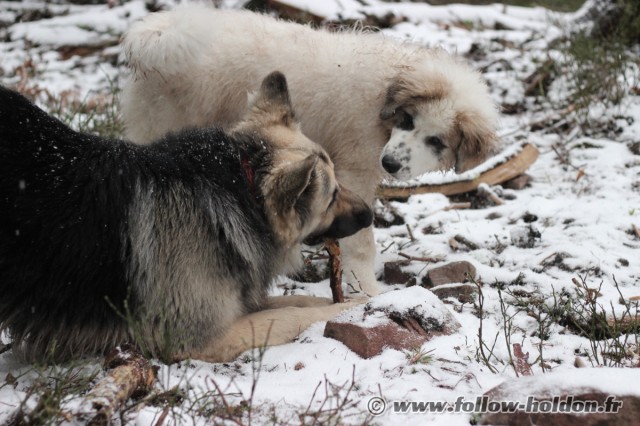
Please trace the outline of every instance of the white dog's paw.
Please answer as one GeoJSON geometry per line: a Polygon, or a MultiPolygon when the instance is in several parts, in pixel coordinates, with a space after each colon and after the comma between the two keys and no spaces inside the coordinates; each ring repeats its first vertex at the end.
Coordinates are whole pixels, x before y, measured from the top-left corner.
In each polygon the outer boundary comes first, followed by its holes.
{"type": "Polygon", "coordinates": [[[373,297],[386,291],[383,285],[378,282],[372,270],[361,268],[353,268],[343,270],[343,282],[345,282],[347,286],[345,294],[351,297],[373,297]]]}

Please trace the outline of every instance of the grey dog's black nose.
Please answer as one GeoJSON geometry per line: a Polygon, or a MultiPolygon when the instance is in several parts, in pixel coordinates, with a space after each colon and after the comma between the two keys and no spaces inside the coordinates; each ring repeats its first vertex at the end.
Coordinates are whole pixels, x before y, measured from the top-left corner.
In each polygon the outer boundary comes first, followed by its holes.
{"type": "Polygon", "coordinates": [[[382,158],[381,162],[383,167],[387,172],[392,174],[397,172],[402,166],[401,163],[396,160],[393,156],[389,155],[384,155],[382,158]]]}

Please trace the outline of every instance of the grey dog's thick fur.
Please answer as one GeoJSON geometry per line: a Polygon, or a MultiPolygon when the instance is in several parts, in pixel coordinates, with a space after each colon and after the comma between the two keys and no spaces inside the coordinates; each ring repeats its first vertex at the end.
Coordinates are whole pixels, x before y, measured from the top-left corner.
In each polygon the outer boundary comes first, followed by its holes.
{"type": "Polygon", "coordinates": [[[10,90],[0,87],[0,325],[12,338],[15,352],[30,360],[57,361],[102,352],[122,343],[134,343],[155,355],[173,359],[189,356],[209,360],[228,360],[255,342],[262,344],[267,333],[258,322],[264,314],[276,319],[269,344],[284,343],[312,322],[327,318],[350,305],[295,311],[271,308],[267,314],[254,312],[287,304],[325,306],[325,299],[269,300],[266,295],[273,278],[299,259],[299,244],[306,238],[345,237],[371,224],[372,212],[362,200],[337,184],[328,155],[301,133],[293,113],[284,76],[274,72],[265,79],[247,117],[228,133],[218,129],[188,130],[144,146],[77,133],[10,90]]]}
{"type": "MultiPolygon", "coordinates": [[[[377,186],[384,174],[381,158],[387,171],[402,179],[429,171],[452,168],[464,171],[483,161],[496,143],[497,112],[480,74],[445,51],[397,41],[378,33],[347,31],[333,33],[279,20],[247,11],[218,10],[195,4],[185,4],[171,11],[152,14],[132,26],[123,39],[123,46],[133,73],[132,79],[124,89],[122,99],[127,135],[136,142],[145,143],[166,131],[214,123],[226,127],[233,126],[244,113],[247,103],[246,93],[255,90],[257,78],[272,69],[284,70],[292,89],[292,96],[304,133],[324,147],[335,164],[338,179],[372,205],[377,186]]],[[[381,292],[374,273],[375,246],[371,228],[341,241],[345,280],[369,294],[381,292]]]]}

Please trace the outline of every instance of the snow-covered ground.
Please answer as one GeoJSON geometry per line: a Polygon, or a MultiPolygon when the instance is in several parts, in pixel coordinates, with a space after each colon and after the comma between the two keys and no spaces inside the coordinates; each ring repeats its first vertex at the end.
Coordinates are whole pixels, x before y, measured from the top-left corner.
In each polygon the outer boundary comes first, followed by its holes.
{"type": "MultiPolygon", "coordinates": [[[[469,401],[517,374],[509,363],[511,343],[521,343],[535,377],[559,373],[559,383],[570,382],[578,364],[590,369],[615,363],[601,354],[607,340],[594,350],[591,342],[562,321],[549,316],[550,307],[586,305],[598,290],[597,302],[609,317],[623,315],[625,304],[640,300],[640,238],[632,226],[640,227],[640,154],[640,105],[638,68],[628,70],[628,93],[618,108],[594,108],[589,114],[594,123],[611,123],[612,131],[598,137],[586,137],[574,121],[564,118],[565,125],[530,131],[530,123],[561,116],[549,103],[525,96],[525,80],[547,57],[560,57],[560,52],[549,52],[546,46],[575,21],[577,15],[554,13],[542,8],[523,8],[495,4],[487,6],[431,6],[421,3],[386,3],[379,1],[333,1],[289,0],[307,11],[336,20],[391,13],[407,19],[383,31],[391,37],[406,38],[468,56],[475,66],[483,70],[496,102],[505,106],[519,105],[518,113],[503,116],[501,134],[506,147],[526,141],[537,145],[541,156],[528,172],[533,180],[522,190],[493,188],[505,201],[502,205],[473,201],[470,209],[446,209],[456,201],[439,194],[414,195],[406,202],[379,202],[377,210],[402,217],[401,224],[375,230],[378,253],[376,271],[382,280],[383,263],[406,259],[399,254],[445,259],[437,265],[413,260],[404,270],[416,274],[418,284],[429,269],[449,261],[466,260],[475,265],[484,298],[482,326],[486,363],[480,353],[478,305],[450,300],[447,308],[462,327],[453,335],[434,338],[422,346],[425,358],[390,349],[371,359],[361,359],[340,342],[323,337],[324,324],[315,324],[294,343],[268,349],[261,358],[247,355],[230,364],[185,363],[159,366],[157,389],[169,390],[176,386],[188,397],[169,411],[164,424],[218,421],[230,412],[214,395],[221,389],[229,406],[236,407],[245,400],[253,409],[244,408],[241,423],[280,423],[312,423],[315,412],[323,422],[395,424],[405,420],[414,424],[468,425],[472,415],[463,413],[370,416],[366,406],[371,397],[382,396],[387,401],[412,400],[453,402],[462,395],[469,401]],[[476,249],[449,243],[458,234],[475,243],[476,249]],[[541,235],[524,245],[517,237],[536,231],[541,235]]],[[[127,75],[116,41],[130,23],[148,13],[142,0],[135,0],[120,6],[82,6],[0,1],[0,61],[0,83],[37,93],[40,101],[66,93],[84,100],[112,91],[127,75]],[[45,11],[49,18],[14,24],[17,16],[34,16],[33,10],[45,11]]],[[[37,404],[37,395],[29,395],[30,386],[43,372],[16,361],[8,351],[0,359],[0,423],[6,421],[24,402],[26,412],[37,404]]],[[[283,277],[272,292],[330,296],[328,282],[300,283],[283,277]]],[[[624,374],[593,374],[592,386],[614,391],[621,381],[640,382],[640,368],[628,368],[624,374]]],[[[128,411],[122,419],[133,424],[155,424],[164,411],[161,404],[150,404],[128,411]]],[[[628,339],[623,367],[640,366],[637,335],[628,339]]],[[[396,285],[394,294],[384,296],[404,305],[415,293],[396,285]]],[[[547,91],[559,100],[567,93],[560,78],[547,91]]],[[[79,396],[66,396],[61,407],[70,410],[78,404],[79,396]]],[[[423,178],[431,183],[445,180],[448,176],[433,175],[423,178]]],[[[243,2],[225,1],[229,7],[243,2]]]]}

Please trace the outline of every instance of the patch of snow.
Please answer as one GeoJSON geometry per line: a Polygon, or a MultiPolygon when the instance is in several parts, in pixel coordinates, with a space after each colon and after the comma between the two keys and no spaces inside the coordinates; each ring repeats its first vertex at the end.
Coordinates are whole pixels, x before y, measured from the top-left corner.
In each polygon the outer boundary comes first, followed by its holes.
{"type": "MultiPolygon", "coordinates": [[[[345,397],[353,379],[356,385],[348,396],[355,405],[345,413],[342,423],[362,423],[367,417],[367,400],[381,394],[388,400],[455,401],[460,395],[470,400],[516,375],[508,365],[507,337],[520,344],[533,361],[543,349],[546,366],[534,363],[532,378],[523,379],[526,392],[566,386],[596,386],[603,392],[636,394],[636,369],[574,368],[576,356],[589,365],[590,341],[553,321],[544,340],[539,335],[538,323],[525,311],[506,306],[513,322],[510,335],[505,335],[500,299],[513,302],[518,292],[531,310],[540,305],[551,306],[561,295],[575,295],[580,278],[589,289],[600,289],[597,301],[606,312],[620,317],[626,309],[620,301],[640,296],[640,240],[631,232],[632,225],[640,226],[640,157],[629,152],[629,143],[640,141],[640,98],[630,91],[617,108],[594,107],[589,113],[592,120],[609,119],[617,128],[611,137],[584,137],[575,129],[530,131],[530,123],[559,116],[560,111],[524,95],[525,81],[547,58],[562,58],[562,52],[547,49],[550,41],[562,34],[580,14],[557,14],[541,8],[525,8],[501,5],[475,6],[460,5],[434,6],[423,3],[391,3],[374,0],[330,1],[288,0],[312,12],[333,19],[394,13],[408,20],[382,31],[390,37],[411,40],[467,56],[475,44],[483,54],[469,57],[484,73],[495,101],[503,105],[520,105],[523,109],[502,117],[503,153],[465,174],[428,174],[413,182],[432,184],[471,179],[517,152],[525,141],[541,150],[538,160],[527,172],[533,180],[522,191],[503,190],[504,204],[482,208],[447,209],[454,201],[440,194],[415,195],[405,202],[377,202],[377,209],[387,208],[404,219],[404,223],[374,230],[377,248],[376,273],[382,276],[384,262],[407,260],[402,255],[443,258],[447,262],[465,260],[474,263],[484,299],[482,324],[485,343],[493,347],[491,362],[499,371],[493,374],[478,356],[479,307],[455,302],[445,308],[430,292],[419,287],[386,286],[390,291],[371,300],[371,307],[404,310],[420,304],[424,315],[452,315],[462,326],[456,333],[431,340],[419,349],[430,355],[428,363],[411,364],[405,352],[389,349],[365,361],[337,341],[323,337],[324,323],[313,324],[295,342],[267,349],[260,363],[251,351],[228,365],[193,362],[159,366],[157,391],[179,387],[191,401],[213,397],[218,386],[231,406],[252,397],[254,406],[275,410],[255,413],[254,421],[268,421],[272,415],[296,423],[300,412],[336,407],[338,397],[345,397]],[[512,235],[520,236],[532,224],[540,233],[531,246],[514,244],[512,235]],[[480,248],[453,250],[449,240],[460,234],[477,244],[480,248]]],[[[133,21],[147,14],[144,0],[134,0],[114,7],[63,5],[28,2],[0,2],[0,22],[12,22],[22,11],[48,7],[53,18],[0,27],[0,36],[10,34],[0,45],[0,82],[7,86],[39,87],[54,97],[71,90],[81,100],[95,93],[108,93],[128,75],[116,40],[133,21]],[[95,54],[66,58],[60,53],[63,46],[99,46],[95,54]]],[[[0,386],[0,423],[6,422],[26,398],[26,408],[33,408],[38,400],[27,391],[39,376],[30,365],[22,364],[10,352],[0,355],[0,377],[16,376],[17,384],[0,386]]],[[[469,425],[469,414],[427,414],[399,416],[388,413],[375,419],[376,424],[391,425],[401,422],[426,424],[469,425]]],[[[271,294],[292,293],[331,297],[328,281],[303,283],[280,277],[271,294]]],[[[189,412],[187,404],[173,409],[167,422],[205,424],[208,419],[189,412]]],[[[163,407],[146,406],[128,422],[132,424],[155,424],[163,407]]],[[[550,101],[562,101],[567,94],[567,82],[558,77],[549,90],[550,101]]],[[[433,263],[413,261],[406,268],[420,280],[433,263]]],[[[640,81],[637,65],[624,74],[633,85],[640,81]]],[[[65,409],[78,408],[80,397],[63,401],[65,409]]],[[[243,1],[226,0],[223,7],[238,7],[243,1]]],[[[388,182],[399,187],[408,183],[388,182]]]]}

